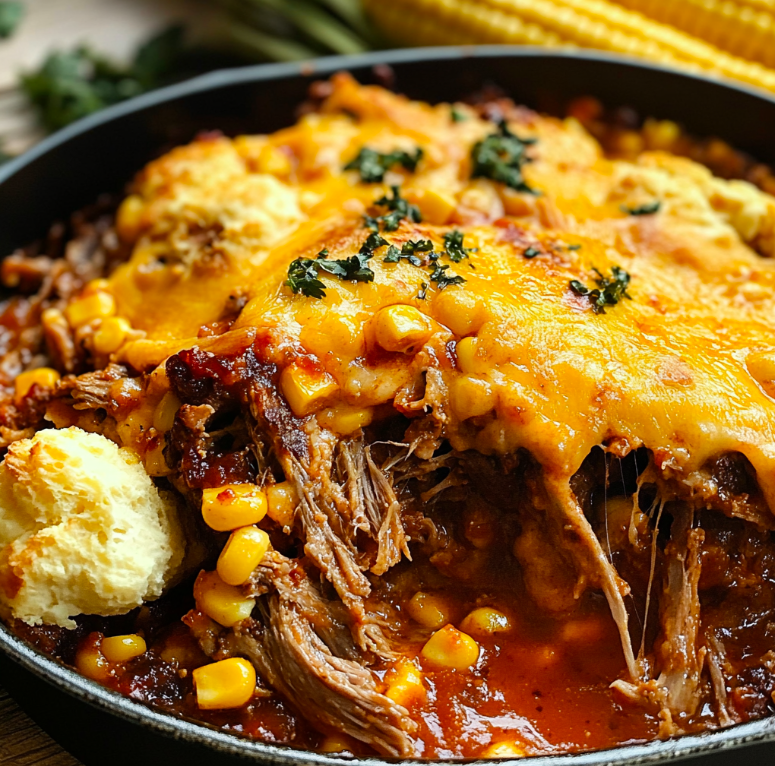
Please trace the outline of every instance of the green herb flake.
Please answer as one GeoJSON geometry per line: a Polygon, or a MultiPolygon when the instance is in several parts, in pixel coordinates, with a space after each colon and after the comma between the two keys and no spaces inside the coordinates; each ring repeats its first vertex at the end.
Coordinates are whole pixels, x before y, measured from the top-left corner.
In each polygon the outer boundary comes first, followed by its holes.
{"type": "Polygon", "coordinates": [[[530,246],[526,248],[523,254],[524,257],[530,259],[542,254],[540,249],[530,246]]]}
{"type": "Polygon", "coordinates": [[[363,146],[355,158],[344,166],[344,170],[357,170],[360,174],[362,181],[368,183],[383,182],[385,173],[393,167],[398,165],[411,172],[415,171],[424,151],[419,147],[412,153],[400,150],[387,153],[381,153],[363,146]]]}
{"type": "Polygon", "coordinates": [[[610,278],[597,269],[592,270],[598,275],[595,279],[596,288],[590,288],[577,280],[571,280],[569,284],[574,293],[583,297],[589,297],[594,313],[599,314],[605,313],[605,307],[615,305],[623,298],[632,299],[627,290],[631,279],[630,274],[618,266],[612,266],[610,278]]]}
{"type": "Polygon", "coordinates": [[[641,216],[654,214],[659,211],[661,207],[661,203],[658,199],[653,202],[634,207],[630,207],[626,205],[621,205],[620,210],[628,215],[637,216],[641,216]]]}
{"type": "Polygon", "coordinates": [[[473,165],[472,178],[482,177],[492,179],[518,191],[537,194],[524,180],[522,172],[523,165],[530,161],[526,154],[526,148],[535,142],[535,139],[521,139],[510,131],[505,120],[501,120],[498,125],[498,131],[477,142],[474,146],[471,153],[473,165]]]}
{"type": "Polygon", "coordinates": [[[582,245],[580,244],[572,244],[567,246],[568,251],[576,251],[580,249],[581,249],[582,245]]]}
{"type": "Polygon", "coordinates": [[[450,109],[450,117],[453,123],[465,122],[468,118],[467,114],[460,110],[456,105],[452,105],[450,109]]]}
{"type": "Polygon", "coordinates": [[[444,243],[446,254],[454,263],[458,263],[468,257],[471,252],[476,252],[476,248],[468,248],[464,247],[464,234],[458,230],[453,230],[444,234],[444,243]]]}
{"type": "Polygon", "coordinates": [[[2,0],[0,3],[0,39],[7,39],[15,32],[24,15],[24,4],[18,0],[2,0]]]}
{"type": "Polygon", "coordinates": [[[430,280],[436,283],[438,289],[442,290],[451,285],[457,285],[465,283],[466,280],[461,276],[446,273],[450,267],[447,265],[441,265],[436,262],[434,270],[430,276],[430,280]]]}
{"type": "Polygon", "coordinates": [[[398,186],[391,186],[392,196],[384,196],[375,201],[374,205],[378,207],[385,207],[389,212],[379,217],[364,216],[364,225],[373,231],[378,232],[381,225],[384,232],[391,232],[397,230],[401,221],[406,219],[419,224],[422,220],[419,208],[400,196],[400,190],[398,186]]]}
{"type": "Polygon", "coordinates": [[[318,279],[318,268],[319,261],[300,258],[293,261],[288,268],[288,277],[284,284],[290,288],[294,294],[300,293],[306,296],[313,297],[321,299],[326,296],[324,283],[318,279]]]}

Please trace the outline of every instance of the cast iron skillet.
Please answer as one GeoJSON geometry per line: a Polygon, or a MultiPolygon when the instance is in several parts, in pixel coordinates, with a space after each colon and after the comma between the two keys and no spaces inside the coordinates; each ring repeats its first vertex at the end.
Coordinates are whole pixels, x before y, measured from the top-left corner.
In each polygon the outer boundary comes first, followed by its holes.
{"type": "MultiPolygon", "coordinates": [[[[66,128],[0,169],[0,251],[4,255],[46,233],[50,223],[92,202],[103,192],[118,192],[147,161],[175,144],[188,141],[201,130],[219,129],[227,133],[274,131],[295,121],[295,109],[306,97],[309,84],[336,71],[348,69],[362,82],[379,82],[381,71],[374,66],[388,63],[394,70],[396,89],[414,98],[431,101],[456,100],[489,84],[496,84],[517,102],[548,111],[560,110],[570,97],[591,94],[610,106],[633,106],[641,115],[673,119],[697,136],[718,136],[764,162],[775,164],[775,99],[755,91],[597,53],[563,52],[505,47],[477,47],[384,52],[355,57],[335,57],[302,64],[264,65],[214,73],[128,101],[66,128]]],[[[0,679],[37,721],[88,766],[154,764],[224,764],[251,762],[274,766],[339,763],[344,759],[249,741],[201,725],[170,717],[104,688],[36,652],[0,625],[0,679]]],[[[775,753],[775,717],[698,735],[589,753],[532,758],[529,766],[585,766],[629,763],[647,764],[700,756],[708,765],[725,766],[744,758],[750,765],[770,763],[775,753]]],[[[358,766],[377,766],[383,759],[351,759],[358,766]]]]}

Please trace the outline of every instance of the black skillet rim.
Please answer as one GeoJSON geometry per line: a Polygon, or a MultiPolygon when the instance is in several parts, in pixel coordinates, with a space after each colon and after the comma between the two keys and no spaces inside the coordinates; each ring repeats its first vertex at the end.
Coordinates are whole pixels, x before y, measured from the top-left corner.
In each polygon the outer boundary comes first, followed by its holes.
{"type": "MultiPolygon", "coordinates": [[[[553,57],[572,60],[581,59],[629,69],[651,70],[682,79],[707,83],[709,78],[598,51],[553,51],[542,48],[487,45],[483,46],[443,47],[382,51],[352,56],[332,56],[305,62],[256,65],[214,72],[137,97],[80,120],[47,138],[24,154],[0,167],[0,184],[52,150],[101,125],[154,106],[183,97],[240,83],[276,80],[301,75],[329,75],[337,71],[403,63],[442,61],[463,58],[553,57]]],[[[13,634],[0,621],[0,650],[16,664],[47,683],[89,705],[172,739],[182,741],[224,754],[238,756],[273,766],[340,764],[344,761],[359,766],[376,766],[388,762],[427,764],[427,759],[401,759],[377,757],[356,757],[322,754],[259,742],[226,733],[208,725],[168,715],[99,685],[66,666],[44,655],[13,634]]],[[[639,765],[699,756],[752,744],[775,741],[775,716],[700,734],[588,752],[530,757],[530,766],[605,766],[625,763],[639,765]]],[[[760,90],[723,80],[710,80],[716,84],[775,105],[775,98],[760,90]]],[[[430,763],[460,762],[464,759],[437,759],[430,763]]],[[[493,760],[465,759],[466,763],[493,763],[493,760]]],[[[505,766],[516,766],[517,761],[499,760],[505,766]]]]}

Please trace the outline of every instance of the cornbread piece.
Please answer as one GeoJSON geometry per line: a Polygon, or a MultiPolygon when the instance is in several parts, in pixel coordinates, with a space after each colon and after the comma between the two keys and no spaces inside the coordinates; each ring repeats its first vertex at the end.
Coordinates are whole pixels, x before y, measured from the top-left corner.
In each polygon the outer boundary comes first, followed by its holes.
{"type": "Polygon", "coordinates": [[[132,452],[119,448],[105,437],[72,428],[43,430],[32,438],[14,442],[0,468],[0,604],[3,610],[30,624],[54,624],[71,628],[76,625],[71,618],[80,614],[114,615],[124,613],[148,600],[158,598],[182,561],[184,545],[173,501],[158,491],[132,452]]]}

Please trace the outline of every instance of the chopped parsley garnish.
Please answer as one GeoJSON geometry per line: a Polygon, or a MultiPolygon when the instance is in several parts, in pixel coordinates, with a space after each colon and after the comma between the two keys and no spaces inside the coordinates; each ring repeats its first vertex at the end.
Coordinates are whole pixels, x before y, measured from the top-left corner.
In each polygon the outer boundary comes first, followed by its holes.
{"type": "Polygon", "coordinates": [[[423,239],[415,241],[410,240],[403,244],[401,252],[408,255],[418,252],[429,252],[433,250],[433,244],[431,240],[423,239]]]}
{"type": "Polygon", "coordinates": [[[464,235],[460,230],[453,230],[444,234],[444,244],[447,256],[454,262],[457,263],[468,257],[471,252],[475,252],[475,248],[466,248],[463,243],[464,235]]]}
{"type": "Polygon", "coordinates": [[[592,305],[593,311],[597,314],[605,313],[605,307],[615,305],[624,297],[631,299],[627,291],[631,278],[628,272],[618,266],[612,266],[610,278],[604,275],[597,269],[593,269],[598,276],[594,279],[597,288],[589,288],[577,280],[570,280],[570,287],[579,296],[588,297],[592,305]]]}
{"type": "Polygon", "coordinates": [[[567,249],[571,251],[575,251],[581,249],[581,244],[572,244],[567,246],[567,249]]]}
{"type": "Polygon", "coordinates": [[[384,196],[374,202],[375,206],[387,208],[389,212],[379,217],[364,216],[365,226],[378,233],[381,224],[384,231],[389,232],[397,230],[402,219],[406,219],[419,224],[422,220],[419,208],[400,196],[399,186],[391,186],[392,196],[384,196]]]}
{"type": "Polygon", "coordinates": [[[650,215],[658,212],[661,206],[661,202],[658,200],[653,201],[653,202],[634,207],[630,207],[626,205],[621,205],[620,207],[621,211],[629,215],[635,216],[650,215]]]}
{"type": "Polygon", "coordinates": [[[358,170],[362,181],[369,183],[377,183],[383,181],[385,173],[393,167],[399,165],[412,172],[416,170],[418,164],[423,155],[423,150],[419,147],[412,153],[400,150],[396,150],[388,153],[381,153],[367,147],[363,147],[354,159],[344,166],[344,170],[358,170]]]}
{"type": "Polygon", "coordinates": [[[457,106],[453,105],[450,109],[450,117],[452,121],[456,123],[465,121],[469,118],[465,113],[460,110],[457,106]]]}
{"type": "Polygon", "coordinates": [[[394,244],[390,246],[384,259],[384,262],[391,263],[396,263],[405,258],[410,263],[415,266],[422,266],[422,260],[414,253],[421,252],[429,252],[432,257],[434,254],[430,252],[433,248],[433,243],[429,240],[422,240],[412,241],[410,240],[404,243],[400,251],[394,244]]]}
{"type": "Polygon", "coordinates": [[[510,131],[505,120],[501,120],[498,125],[498,132],[490,135],[475,144],[472,151],[473,170],[472,178],[480,177],[489,178],[516,190],[536,194],[534,190],[523,180],[522,167],[529,159],[526,154],[526,147],[534,143],[536,139],[521,139],[510,131]]]}
{"type": "Polygon", "coordinates": [[[442,290],[450,285],[456,285],[463,284],[466,280],[461,276],[446,273],[450,266],[436,263],[433,271],[430,276],[430,280],[436,283],[438,289],[442,290]]]}
{"type": "Polygon", "coordinates": [[[541,254],[541,250],[532,246],[528,246],[522,255],[526,258],[531,259],[541,254]]]}
{"type": "Polygon", "coordinates": [[[372,282],[375,275],[367,262],[373,257],[375,249],[390,244],[377,232],[371,232],[361,247],[360,252],[346,259],[328,260],[329,251],[325,248],[318,253],[317,259],[300,258],[295,260],[290,264],[285,285],[291,288],[293,293],[300,293],[308,297],[325,298],[325,285],[319,278],[321,271],[344,280],[358,282],[372,282]]]}

